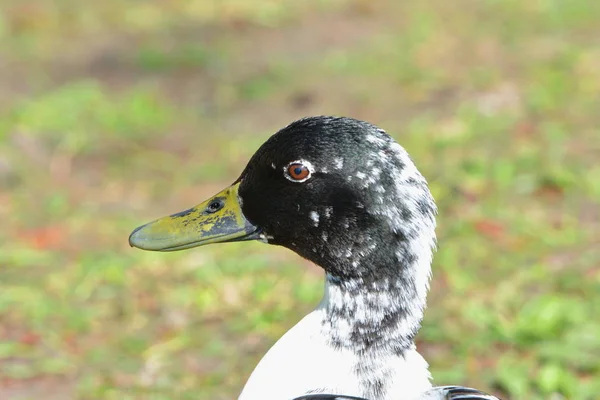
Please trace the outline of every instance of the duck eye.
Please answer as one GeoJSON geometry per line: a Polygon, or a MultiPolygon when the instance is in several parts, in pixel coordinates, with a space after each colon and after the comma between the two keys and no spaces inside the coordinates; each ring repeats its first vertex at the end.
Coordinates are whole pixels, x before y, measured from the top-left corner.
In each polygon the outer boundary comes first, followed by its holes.
{"type": "Polygon", "coordinates": [[[310,172],[309,168],[305,165],[301,163],[293,163],[288,166],[287,170],[287,174],[290,180],[297,181],[302,181],[306,180],[310,176],[310,172]]]}

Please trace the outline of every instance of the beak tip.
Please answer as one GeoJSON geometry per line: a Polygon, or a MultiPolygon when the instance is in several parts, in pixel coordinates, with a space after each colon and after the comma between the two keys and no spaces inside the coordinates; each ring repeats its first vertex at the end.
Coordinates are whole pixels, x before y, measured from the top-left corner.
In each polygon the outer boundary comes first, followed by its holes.
{"type": "Polygon", "coordinates": [[[145,225],[135,228],[130,235],[128,240],[130,247],[143,248],[141,245],[143,241],[143,237],[142,239],[139,234],[140,231],[144,226],[145,225]]]}

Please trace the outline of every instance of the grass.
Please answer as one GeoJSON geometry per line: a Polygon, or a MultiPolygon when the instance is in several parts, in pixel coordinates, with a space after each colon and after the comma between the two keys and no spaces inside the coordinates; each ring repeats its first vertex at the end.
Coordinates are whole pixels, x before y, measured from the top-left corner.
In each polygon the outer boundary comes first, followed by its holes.
{"type": "Polygon", "coordinates": [[[428,180],[439,205],[439,241],[428,311],[417,345],[429,361],[436,383],[472,385],[510,399],[593,399],[600,389],[600,277],[598,243],[600,231],[600,118],[597,111],[600,86],[600,52],[597,47],[599,8],[587,0],[520,2],[515,1],[403,2],[330,1],[308,2],[132,2],[113,0],[98,4],[64,1],[5,1],[0,14],[1,61],[0,80],[0,245],[0,397],[12,399],[188,399],[233,399],[266,349],[318,301],[322,290],[322,272],[287,251],[254,243],[220,245],[172,254],[152,254],[129,249],[126,239],[131,229],[147,220],[192,206],[235,179],[256,148],[274,131],[298,117],[314,114],[344,114],[378,123],[407,148],[428,180]]]}

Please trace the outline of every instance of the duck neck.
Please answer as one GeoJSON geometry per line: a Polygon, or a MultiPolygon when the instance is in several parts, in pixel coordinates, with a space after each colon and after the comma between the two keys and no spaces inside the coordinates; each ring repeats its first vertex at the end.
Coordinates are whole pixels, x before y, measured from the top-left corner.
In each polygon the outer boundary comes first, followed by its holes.
{"type": "Polygon", "coordinates": [[[394,355],[401,356],[408,350],[414,348],[414,339],[421,325],[425,308],[430,276],[431,251],[425,251],[421,257],[413,258],[411,263],[390,268],[390,266],[378,266],[378,270],[396,271],[396,274],[385,274],[381,278],[366,277],[340,278],[327,273],[326,277],[325,294],[319,308],[323,310],[322,331],[332,347],[349,349],[360,355],[394,355]]]}

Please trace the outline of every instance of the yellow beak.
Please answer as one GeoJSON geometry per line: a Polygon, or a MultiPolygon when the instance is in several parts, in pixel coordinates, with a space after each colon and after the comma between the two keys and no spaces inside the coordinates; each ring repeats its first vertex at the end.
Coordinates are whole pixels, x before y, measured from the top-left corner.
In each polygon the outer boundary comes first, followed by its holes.
{"type": "Polygon", "coordinates": [[[132,232],[129,238],[130,245],[144,250],[161,251],[176,251],[212,243],[239,241],[257,239],[259,233],[257,228],[246,219],[242,212],[238,193],[239,182],[222,191],[204,202],[190,209],[157,220],[137,228],[132,232]]]}

